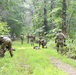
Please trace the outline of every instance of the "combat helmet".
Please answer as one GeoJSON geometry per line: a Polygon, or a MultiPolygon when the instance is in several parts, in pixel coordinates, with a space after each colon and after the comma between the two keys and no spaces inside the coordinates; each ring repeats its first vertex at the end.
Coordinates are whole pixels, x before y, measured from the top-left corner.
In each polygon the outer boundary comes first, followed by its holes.
{"type": "Polygon", "coordinates": [[[62,32],[62,29],[59,29],[58,32],[62,32]]]}

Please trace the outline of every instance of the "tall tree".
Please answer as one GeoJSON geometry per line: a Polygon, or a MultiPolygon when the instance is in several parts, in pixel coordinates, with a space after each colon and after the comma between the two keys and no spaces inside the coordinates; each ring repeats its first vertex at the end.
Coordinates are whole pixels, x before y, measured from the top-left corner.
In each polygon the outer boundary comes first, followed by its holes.
{"type": "Polygon", "coordinates": [[[46,0],[44,0],[44,24],[45,28],[44,26],[44,31],[47,32],[47,13],[46,4],[46,0]]]}
{"type": "Polygon", "coordinates": [[[62,31],[65,35],[66,33],[66,7],[67,9],[66,4],[66,0],[63,0],[62,5],[62,31]]]}
{"type": "MultiPolygon", "coordinates": [[[[54,29],[54,12],[51,16],[51,29],[54,29]]],[[[52,12],[55,7],[55,3],[53,2],[56,0],[51,0],[51,10],[52,12]]]]}

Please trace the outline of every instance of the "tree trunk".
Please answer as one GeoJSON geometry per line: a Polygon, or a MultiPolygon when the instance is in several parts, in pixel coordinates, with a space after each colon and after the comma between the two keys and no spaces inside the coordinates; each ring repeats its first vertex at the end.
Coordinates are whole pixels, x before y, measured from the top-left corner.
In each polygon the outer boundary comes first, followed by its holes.
{"type": "MultiPolygon", "coordinates": [[[[54,29],[54,12],[50,17],[52,18],[51,21],[51,29],[54,29]]],[[[55,8],[55,4],[54,3],[55,0],[51,0],[51,11],[55,8]]]]}
{"type": "Polygon", "coordinates": [[[63,0],[62,5],[62,31],[66,36],[66,0],[63,0]]]}
{"type": "Polygon", "coordinates": [[[47,15],[46,4],[46,0],[44,0],[44,24],[45,28],[44,26],[44,32],[47,32],[48,28],[47,30],[47,15]]]}

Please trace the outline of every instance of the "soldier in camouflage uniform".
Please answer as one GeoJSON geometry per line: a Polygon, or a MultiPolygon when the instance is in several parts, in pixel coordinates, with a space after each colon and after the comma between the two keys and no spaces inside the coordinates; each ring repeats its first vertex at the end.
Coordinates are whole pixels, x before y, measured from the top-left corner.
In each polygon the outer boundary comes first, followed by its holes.
{"type": "Polygon", "coordinates": [[[23,33],[20,37],[21,41],[21,44],[23,44],[24,40],[24,36],[23,33]]]}
{"type": "Polygon", "coordinates": [[[60,33],[57,33],[55,40],[56,45],[57,49],[57,52],[59,52],[59,48],[61,47],[61,53],[63,53],[63,48],[65,43],[65,39],[66,39],[65,35],[63,34],[61,29],[60,28],[58,32],[60,33]]]}
{"type": "Polygon", "coordinates": [[[42,35],[40,33],[38,41],[39,47],[40,47],[42,39],[42,35]]]}
{"type": "Polygon", "coordinates": [[[31,34],[29,38],[30,40],[31,45],[34,45],[35,40],[35,36],[31,34]]]}
{"type": "Polygon", "coordinates": [[[47,41],[41,37],[43,36],[41,35],[40,34],[38,41],[39,47],[42,46],[42,48],[45,48],[47,43],[47,41]]]}
{"type": "Polygon", "coordinates": [[[1,36],[0,37],[0,47],[1,45],[0,52],[0,56],[2,56],[3,57],[7,49],[9,52],[11,57],[13,57],[12,46],[12,41],[9,37],[1,36]]]}

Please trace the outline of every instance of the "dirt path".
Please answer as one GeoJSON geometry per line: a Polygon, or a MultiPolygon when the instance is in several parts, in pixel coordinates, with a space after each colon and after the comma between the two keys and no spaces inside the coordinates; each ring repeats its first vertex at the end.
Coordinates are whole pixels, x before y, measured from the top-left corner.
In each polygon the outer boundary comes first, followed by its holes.
{"type": "Polygon", "coordinates": [[[62,62],[58,59],[53,57],[50,57],[51,62],[58,68],[62,70],[70,75],[76,75],[76,69],[68,64],[62,62]]]}

